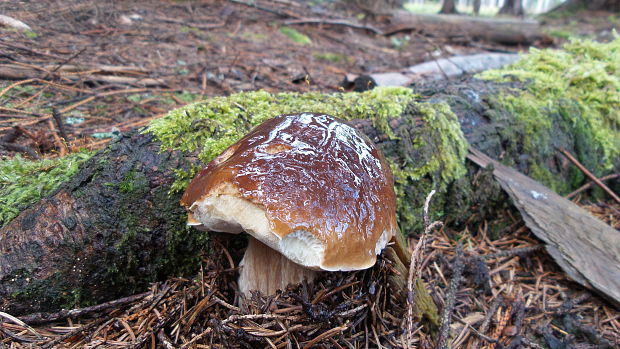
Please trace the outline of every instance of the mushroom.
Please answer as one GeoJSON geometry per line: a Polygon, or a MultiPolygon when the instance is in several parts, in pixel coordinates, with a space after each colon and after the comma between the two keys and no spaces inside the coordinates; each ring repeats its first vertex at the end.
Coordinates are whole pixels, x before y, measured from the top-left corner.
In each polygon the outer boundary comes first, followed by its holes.
{"type": "Polygon", "coordinates": [[[319,271],[349,271],[369,268],[375,264],[377,256],[398,230],[395,213],[395,198],[392,175],[388,162],[370,140],[356,129],[329,115],[310,113],[301,113],[275,117],[264,122],[217,157],[192,180],[181,201],[188,211],[188,224],[203,230],[233,233],[247,232],[251,235],[248,247],[240,264],[239,290],[247,294],[251,290],[258,290],[266,294],[272,294],[288,285],[313,280],[319,271]]]}

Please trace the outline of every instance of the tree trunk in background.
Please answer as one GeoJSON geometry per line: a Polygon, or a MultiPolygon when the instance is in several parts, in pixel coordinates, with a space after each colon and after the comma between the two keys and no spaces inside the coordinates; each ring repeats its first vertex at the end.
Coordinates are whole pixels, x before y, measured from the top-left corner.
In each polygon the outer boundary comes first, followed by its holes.
{"type": "Polygon", "coordinates": [[[402,8],[403,4],[403,0],[349,0],[356,6],[360,9],[372,15],[376,15],[387,14],[394,10],[402,8]]]}
{"type": "Polygon", "coordinates": [[[455,0],[444,0],[442,6],[442,7],[439,12],[441,14],[456,14],[458,13],[456,7],[455,0]]]}
{"type": "Polygon", "coordinates": [[[473,12],[476,16],[479,15],[481,4],[481,0],[473,0],[473,12]]]}
{"type": "Polygon", "coordinates": [[[501,14],[517,16],[522,16],[524,15],[524,11],[522,3],[522,0],[505,0],[504,4],[500,10],[499,10],[498,14],[501,14]]]}
{"type": "Polygon", "coordinates": [[[549,13],[555,12],[570,11],[575,11],[585,9],[590,10],[601,11],[616,12],[620,12],[620,0],[567,0],[567,1],[559,5],[548,12],[549,13]]]}

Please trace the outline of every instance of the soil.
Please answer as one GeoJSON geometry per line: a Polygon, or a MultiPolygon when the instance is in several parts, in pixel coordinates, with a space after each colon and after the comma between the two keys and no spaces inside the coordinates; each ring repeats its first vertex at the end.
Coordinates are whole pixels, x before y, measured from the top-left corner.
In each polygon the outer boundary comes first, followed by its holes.
{"type": "MultiPolygon", "coordinates": [[[[440,56],[488,51],[520,51],[528,48],[500,46],[489,42],[457,41],[436,32],[419,30],[387,36],[376,35],[372,30],[325,24],[285,25],[286,20],[320,17],[350,21],[378,28],[388,28],[388,20],[336,2],[283,0],[237,1],[102,1],[59,0],[49,1],[0,2],[0,13],[26,22],[33,30],[22,32],[0,27],[0,72],[21,67],[24,77],[0,80],[0,142],[12,132],[18,132],[11,142],[21,147],[0,149],[0,156],[13,156],[18,152],[50,158],[83,148],[100,149],[117,135],[141,127],[172,109],[202,98],[250,90],[338,92],[346,75],[393,71],[440,56]],[[297,31],[286,36],[287,27],[297,31]],[[62,122],[53,121],[54,112],[62,122]]],[[[430,292],[441,309],[452,310],[451,347],[557,347],[617,347],[620,342],[620,314],[616,308],[570,282],[544,252],[520,254],[521,249],[539,245],[520,220],[507,213],[501,240],[489,241],[486,226],[475,232],[442,230],[429,245],[422,266],[430,292]],[[456,255],[462,243],[470,247],[466,257],[471,266],[453,294],[448,290],[459,263],[456,255]]],[[[250,338],[251,346],[321,345],[327,347],[376,347],[380,341],[388,348],[402,345],[405,319],[381,318],[382,310],[361,296],[342,310],[337,307],[350,293],[343,293],[322,305],[343,314],[356,325],[349,331],[344,317],[318,325],[306,310],[307,300],[330,293],[351,276],[342,274],[337,280],[327,281],[300,300],[286,293],[276,307],[288,316],[281,324],[269,317],[245,317],[271,311],[265,306],[241,310],[231,305],[236,300],[230,291],[213,290],[221,301],[197,318],[193,315],[208,306],[203,297],[215,284],[208,280],[178,280],[154,286],[148,301],[136,300],[135,306],[94,312],[104,320],[83,320],[87,327],[82,334],[67,315],[62,326],[45,325],[35,331],[0,315],[0,344],[21,346],[45,344],[81,347],[91,345],[121,346],[199,344],[242,346],[250,338]],[[189,318],[197,325],[177,326],[189,318]],[[299,334],[284,327],[300,325],[299,334]],[[358,313],[362,300],[369,310],[358,313]],[[147,320],[154,325],[152,331],[143,325],[147,320]],[[268,337],[282,330],[282,337],[268,337]],[[220,326],[206,329],[214,321],[220,326]]],[[[610,28],[618,27],[618,15],[597,15],[597,22],[587,15],[571,18],[546,18],[546,29],[560,43],[571,30],[602,39],[609,38],[610,28]]],[[[601,202],[587,205],[593,213],[619,228],[619,206],[601,202]]],[[[418,328],[413,339],[421,347],[432,347],[435,339],[418,328]]],[[[255,304],[267,304],[259,296],[255,304]]],[[[203,274],[222,272],[216,268],[203,274]]]]}

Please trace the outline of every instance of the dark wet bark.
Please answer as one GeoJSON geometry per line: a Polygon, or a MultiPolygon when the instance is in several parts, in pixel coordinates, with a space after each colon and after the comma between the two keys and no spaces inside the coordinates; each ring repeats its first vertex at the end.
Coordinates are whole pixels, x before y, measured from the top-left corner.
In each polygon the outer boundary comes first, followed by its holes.
{"type": "Polygon", "coordinates": [[[193,272],[199,261],[199,251],[205,246],[206,236],[185,229],[184,211],[178,203],[180,194],[168,195],[168,188],[175,178],[172,169],[184,167],[187,160],[174,152],[159,153],[159,145],[151,136],[135,134],[121,140],[95,156],[84,165],[77,177],[63,185],[56,193],[29,208],[0,231],[0,309],[16,313],[55,309],[79,304],[83,306],[106,299],[110,299],[144,290],[150,282],[172,275],[193,272]]]}
{"type": "MultiPolygon", "coordinates": [[[[85,306],[145,290],[150,282],[171,276],[195,273],[198,269],[201,250],[207,247],[207,234],[185,228],[185,214],[179,203],[180,194],[169,195],[169,189],[174,180],[173,169],[186,168],[194,160],[175,152],[160,152],[158,142],[148,135],[135,134],[120,140],[85,163],[77,177],[64,184],[56,193],[25,210],[5,228],[0,229],[0,310],[16,314],[38,311],[47,311],[75,305],[85,306]]],[[[523,154],[523,135],[519,135],[519,126],[513,117],[494,101],[505,90],[504,86],[469,79],[461,83],[441,83],[417,87],[417,92],[425,96],[430,103],[442,101],[448,102],[459,117],[465,136],[472,145],[494,158],[499,159],[525,173],[530,173],[532,164],[543,166],[556,180],[570,182],[574,173],[569,165],[554,149],[561,146],[579,156],[579,140],[557,115],[555,137],[545,140],[537,154],[523,154]]],[[[507,198],[490,173],[469,163],[467,176],[451,184],[434,198],[432,212],[443,212],[452,224],[461,224],[474,213],[480,220],[510,204],[507,198]]],[[[438,156],[433,135],[423,128],[422,113],[412,105],[401,116],[390,123],[398,139],[391,139],[373,127],[367,119],[351,122],[368,135],[394,161],[425,161],[433,156],[438,156]],[[414,147],[410,140],[423,136],[425,147],[414,147]]],[[[418,210],[435,182],[430,176],[411,183],[405,188],[407,207],[418,210]]],[[[581,146],[582,150],[586,158],[589,150],[581,146]]]]}

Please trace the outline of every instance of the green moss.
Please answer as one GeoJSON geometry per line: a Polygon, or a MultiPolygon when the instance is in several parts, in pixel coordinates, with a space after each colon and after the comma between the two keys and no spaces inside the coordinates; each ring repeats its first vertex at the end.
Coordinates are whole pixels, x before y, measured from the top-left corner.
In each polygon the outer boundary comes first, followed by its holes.
{"type": "MultiPolygon", "coordinates": [[[[609,43],[599,43],[588,40],[574,40],[564,46],[562,50],[543,50],[533,49],[516,63],[500,70],[492,70],[481,74],[479,78],[503,82],[516,81],[525,83],[525,90],[516,89],[502,96],[498,100],[501,107],[509,111],[518,121],[519,129],[507,130],[515,137],[523,137],[523,152],[531,156],[532,161],[543,158],[547,158],[558,150],[552,148],[555,131],[559,128],[566,128],[575,138],[573,143],[578,157],[591,171],[598,175],[613,168],[617,164],[620,157],[620,37],[609,43]],[[546,143],[549,147],[540,147],[546,143]]],[[[552,186],[560,186],[549,174],[534,166],[534,177],[552,186]]]]}
{"type": "Polygon", "coordinates": [[[148,186],[148,180],[145,176],[143,172],[132,170],[127,173],[123,179],[119,184],[119,190],[123,193],[128,194],[133,193],[139,190],[145,190],[148,186]]]}
{"type": "Polygon", "coordinates": [[[402,88],[378,88],[364,93],[338,93],[332,94],[310,93],[287,93],[273,94],[263,91],[240,93],[225,97],[217,97],[172,111],[165,117],[153,121],[145,132],[153,133],[162,143],[162,150],[178,150],[188,153],[198,153],[199,161],[191,171],[176,170],[177,179],[171,188],[172,192],[182,191],[199,169],[244,135],[253,127],[270,118],[283,114],[305,112],[326,113],[345,120],[360,119],[372,119],[373,126],[391,138],[408,137],[410,141],[400,143],[409,145],[418,151],[410,152],[409,148],[393,153],[386,154],[391,162],[395,177],[401,223],[404,231],[411,231],[420,218],[419,207],[412,207],[421,201],[412,199],[413,195],[423,198],[433,188],[444,190],[449,182],[463,175],[465,171],[463,164],[467,146],[455,116],[446,104],[419,103],[410,89],[402,88]],[[389,124],[389,120],[398,118],[404,114],[411,114],[406,117],[411,124],[409,128],[415,131],[397,135],[389,124]],[[405,187],[417,187],[416,193],[407,193],[405,187]]]}
{"type": "Polygon", "coordinates": [[[4,158],[0,163],[0,227],[5,226],[24,209],[31,204],[54,191],[65,181],[73,176],[77,171],[80,164],[92,156],[92,152],[81,152],[68,155],[62,158],[41,160],[37,161],[25,159],[19,156],[9,160],[4,158]]]}
{"type": "Polygon", "coordinates": [[[317,59],[333,63],[347,63],[352,64],[355,62],[355,58],[352,57],[347,55],[343,54],[328,52],[313,52],[312,55],[317,59]]]}
{"type": "Polygon", "coordinates": [[[295,42],[303,45],[312,44],[312,40],[307,36],[294,29],[293,28],[284,26],[280,28],[280,32],[288,37],[295,42]]]}
{"type": "Polygon", "coordinates": [[[269,36],[263,33],[250,31],[243,31],[239,36],[240,38],[253,42],[258,42],[258,43],[267,41],[269,38],[269,36]]]}

